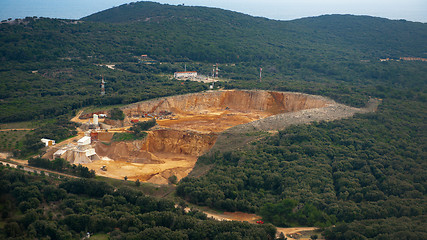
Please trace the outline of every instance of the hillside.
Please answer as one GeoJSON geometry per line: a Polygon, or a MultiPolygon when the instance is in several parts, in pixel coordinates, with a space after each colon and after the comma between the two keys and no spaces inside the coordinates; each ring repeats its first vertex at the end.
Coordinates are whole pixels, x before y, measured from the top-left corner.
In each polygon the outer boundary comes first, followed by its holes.
{"type": "MultiPolygon", "coordinates": [[[[194,172],[177,184],[177,195],[192,203],[224,211],[242,211],[260,214],[266,221],[281,226],[315,226],[326,227],[324,234],[328,239],[426,239],[427,173],[426,158],[427,120],[427,62],[405,61],[399,57],[427,58],[427,24],[365,16],[331,15],[286,21],[276,21],[214,8],[164,5],[150,2],[137,2],[106,10],[78,20],[29,18],[0,24],[0,123],[24,121],[32,121],[22,125],[37,128],[24,136],[4,132],[0,137],[0,151],[13,152],[16,156],[25,157],[40,152],[40,138],[64,139],[73,135],[74,126],[66,121],[81,107],[95,108],[128,104],[154,98],[208,90],[208,84],[172,79],[173,72],[187,69],[205,75],[212,74],[212,64],[219,64],[221,81],[214,86],[226,89],[260,89],[298,92],[321,95],[354,107],[363,107],[371,97],[383,99],[377,112],[336,121],[294,126],[276,133],[258,132],[243,134],[257,140],[231,151],[211,152],[199,158],[194,172]],[[106,95],[100,96],[101,78],[106,80],[106,95]],[[152,61],[148,63],[140,58],[146,54],[152,61]],[[259,79],[259,67],[263,67],[263,79],[259,79]]],[[[13,203],[16,189],[22,187],[5,168],[1,172],[10,194],[2,195],[0,207],[11,206],[15,211],[1,220],[0,225],[13,229],[24,229],[28,225],[13,203]]],[[[62,196],[83,206],[113,198],[118,208],[138,212],[137,206],[126,205],[119,193],[110,193],[92,200],[77,194],[62,196]]],[[[50,218],[37,215],[44,224],[54,224],[63,233],[70,227],[62,221],[81,214],[80,208],[73,205],[50,218]]],[[[148,219],[139,215],[138,224],[115,234],[138,234],[162,224],[139,223],[148,219]]],[[[77,226],[71,236],[75,238],[87,231],[77,226]]],[[[117,214],[110,223],[120,222],[124,226],[127,222],[117,214]]],[[[217,224],[189,218],[195,225],[217,224]]],[[[242,224],[234,236],[241,236],[248,225],[242,224]]],[[[45,189],[45,181],[31,188],[45,189]]],[[[227,146],[236,146],[231,136],[227,146]]],[[[37,195],[38,202],[46,202],[45,198],[37,195]]],[[[101,208],[93,213],[106,214],[101,208]]],[[[229,239],[233,233],[228,233],[222,239],[229,239]]],[[[153,207],[141,215],[157,209],[153,207]]],[[[38,237],[48,236],[42,232],[38,237]]]]}
{"type": "MultiPolygon", "coordinates": [[[[245,87],[276,88],[328,95],[341,102],[362,107],[363,101],[357,100],[353,95],[343,96],[342,90],[338,97],[333,91],[345,84],[359,84],[371,80],[379,85],[385,79],[400,87],[415,86],[422,77],[424,65],[408,64],[412,75],[410,82],[395,74],[402,65],[391,63],[387,66],[378,63],[378,58],[408,56],[423,57],[427,51],[426,36],[426,24],[397,21],[368,17],[335,15],[289,21],[273,21],[224,10],[198,7],[173,6],[142,2],[107,10],[87,17],[80,21],[39,18],[27,18],[21,21],[1,24],[0,47],[1,65],[0,77],[5,80],[0,83],[1,110],[0,121],[28,120],[38,116],[52,116],[90,104],[114,104],[127,103],[162,95],[156,92],[159,86],[175,85],[174,94],[201,90],[200,86],[184,90],[174,82],[162,83],[157,74],[161,72],[170,73],[182,68],[185,62],[190,68],[209,75],[212,63],[221,63],[221,77],[244,81],[245,87]],[[97,98],[100,73],[112,78],[107,87],[108,97],[101,103],[97,98]],[[135,56],[147,54],[151,57],[166,64],[149,66],[137,63],[135,56]],[[118,63],[126,72],[111,71],[93,64],[118,63]],[[257,78],[257,70],[262,65],[266,82],[260,84],[253,80],[257,78]],[[148,92],[136,87],[142,84],[134,79],[148,79],[144,85],[148,92]],[[327,90],[318,90],[323,81],[333,85],[327,90]],[[277,80],[286,80],[281,84],[277,84],[277,80]],[[59,102],[54,106],[46,103],[59,102]],[[118,23],[104,23],[113,20],[118,23]],[[298,84],[293,83],[298,78],[298,84]]],[[[385,84],[384,89],[391,85],[385,84]]]]}
{"type": "MultiPolygon", "coordinates": [[[[338,46],[364,52],[373,50],[383,52],[384,56],[408,55],[421,56],[425,54],[427,46],[424,40],[427,36],[427,24],[403,21],[392,21],[387,19],[367,16],[337,15],[329,15],[299,19],[291,21],[276,21],[263,18],[257,18],[247,15],[230,11],[201,7],[163,5],[151,2],[137,2],[123,5],[91,15],[81,20],[88,21],[125,24],[152,23],[163,24],[167,23],[172,24],[184,20],[188,22],[197,22],[203,27],[197,31],[210,32],[210,30],[218,36],[229,36],[235,34],[234,30],[242,30],[247,33],[249,38],[256,37],[249,34],[258,34],[263,36],[265,43],[279,47],[289,48],[289,41],[293,44],[300,43],[299,48],[305,45],[314,46],[318,44],[328,49],[338,46]]],[[[177,29],[181,31],[187,31],[185,24],[177,29]]]]}

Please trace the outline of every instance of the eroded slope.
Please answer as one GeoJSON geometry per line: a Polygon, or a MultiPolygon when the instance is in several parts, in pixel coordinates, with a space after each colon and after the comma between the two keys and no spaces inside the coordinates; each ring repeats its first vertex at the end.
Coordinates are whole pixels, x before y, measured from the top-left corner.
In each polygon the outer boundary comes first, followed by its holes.
{"type": "MultiPolygon", "coordinates": [[[[146,181],[157,183],[167,183],[169,177],[175,175],[178,180],[187,175],[193,169],[198,157],[211,149],[222,132],[235,134],[240,132],[279,129],[291,124],[285,118],[296,119],[302,123],[321,120],[333,120],[340,116],[345,117],[351,116],[360,110],[338,104],[331,100],[323,97],[298,93],[263,91],[230,90],[228,91],[213,91],[169,97],[136,103],[122,108],[127,118],[124,122],[130,123],[130,119],[141,121],[148,117],[157,117],[158,126],[153,129],[144,140],[125,142],[115,142],[108,144],[98,142],[95,147],[97,152],[104,160],[97,161],[85,165],[90,168],[96,170],[98,174],[116,178],[128,177],[128,179],[146,181]],[[106,165],[109,171],[100,171],[101,165],[106,165]]],[[[236,144],[227,142],[228,147],[236,144]]],[[[224,144],[223,140],[219,145],[224,144]]]]}

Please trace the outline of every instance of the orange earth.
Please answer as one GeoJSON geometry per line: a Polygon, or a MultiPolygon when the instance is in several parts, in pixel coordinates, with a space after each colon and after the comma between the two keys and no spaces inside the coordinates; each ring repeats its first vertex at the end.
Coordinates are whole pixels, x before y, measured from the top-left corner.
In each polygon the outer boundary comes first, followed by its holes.
{"type": "Polygon", "coordinates": [[[227,91],[213,91],[175,96],[136,103],[121,108],[127,117],[121,125],[130,126],[130,119],[138,119],[142,121],[148,119],[140,117],[149,114],[151,118],[156,116],[158,125],[148,132],[148,136],[142,140],[123,142],[97,142],[93,144],[97,154],[102,159],[84,165],[93,170],[99,175],[113,178],[122,179],[126,176],[130,180],[138,180],[161,184],[168,184],[168,178],[175,175],[178,181],[190,173],[199,157],[211,149],[220,133],[237,125],[259,120],[277,114],[315,108],[322,108],[335,103],[333,101],[322,97],[297,93],[262,91],[231,90],[227,91]],[[107,170],[101,170],[102,166],[106,166],[107,170]]]}

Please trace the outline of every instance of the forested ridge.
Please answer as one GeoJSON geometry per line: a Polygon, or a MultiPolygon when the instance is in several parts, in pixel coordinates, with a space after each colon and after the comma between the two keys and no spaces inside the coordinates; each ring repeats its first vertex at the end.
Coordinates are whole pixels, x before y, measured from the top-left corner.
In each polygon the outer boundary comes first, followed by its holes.
{"type": "MultiPolygon", "coordinates": [[[[427,24],[403,21],[396,21],[365,16],[332,15],[286,21],[276,21],[219,9],[165,5],[148,2],[141,2],[122,5],[78,20],[30,18],[0,24],[0,123],[37,119],[52,121],[25,137],[26,144],[17,145],[23,155],[39,150],[35,140],[45,133],[64,139],[74,134],[64,115],[86,106],[125,104],[157,97],[207,90],[207,84],[170,79],[171,74],[184,68],[206,74],[211,73],[213,64],[220,63],[220,77],[230,80],[217,85],[226,88],[263,89],[301,92],[327,96],[339,102],[358,107],[364,106],[370,97],[381,98],[382,102],[377,112],[337,121],[290,127],[232,152],[213,152],[199,158],[196,168],[210,169],[204,176],[184,178],[177,186],[177,195],[192,203],[221,210],[253,212],[278,226],[325,226],[324,236],[331,239],[426,239],[427,113],[427,63],[419,61],[400,61],[400,57],[427,57],[427,24]],[[100,83],[103,75],[106,80],[106,96],[100,97],[100,83]],[[148,65],[135,57],[146,54],[155,61],[148,65]],[[259,67],[263,67],[263,80],[259,81],[259,67]],[[115,64],[115,69],[106,68],[105,64],[115,64]],[[48,119],[63,115],[55,122],[48,119]],[[379,58],[392,58],[381,63],[379,58]]],[[[82,214],[74,210],[60,213],[58,218],[41,217],[37,226],[54,226],[62,234],[73,227],[60,219],[68,214],[82,214]]],[[[118,239],[140,234],[148,228],[145,223],[126,230],[112,231],[118,239]]],[[[248,228],[261,231],[257,226],[242,224],[238,229],[217,238],[224,239],[243,237],[248,228]]],[[[8,229],[23,229],[29,225],[21,221],[19,211],[15,217],[1,219],[8,224],[8,229]]],[[[131,205],[122,206],[122,198],[110,193],[117,201],[117,208],[137,214],[135,224],[144,219],[131,205]]],[[[174,237],[189,233],[168,227],[154,230],[174,237]]],[[[65,183],[59,188],[67,190],[73,200],[86,204],[80,193],[70,192],[65,183]]],[[[129,216],[115,215],[108,219],[112,225],[124,223],[129,216]]],[[[30,229],[27,236],[51,236],[47,232],[39,233],[30,229]]],[[[71,235],[74,239],[87,229],[76,227],[71,235]]],[[[7,177],[9,192],[14,187],[12,179],[7,177]]],[[[3,169],[1,174],[8,175],[9,170],[3,169]]],[[[89,203],[84,211],[92,211],[89,203]]],[[[47,200],[38,197],[40,204],[47,200]]],[[[91,224],[93,219],[83,216],[91,224]]]]}

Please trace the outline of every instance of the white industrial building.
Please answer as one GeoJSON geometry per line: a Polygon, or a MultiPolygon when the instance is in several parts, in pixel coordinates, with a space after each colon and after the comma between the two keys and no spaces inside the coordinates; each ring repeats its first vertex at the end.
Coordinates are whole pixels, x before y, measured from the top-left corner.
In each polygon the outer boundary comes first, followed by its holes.
{"type": "Polygon", "coordinates": [[[55,145],[55,140],[48,139],[44,138],[42,138],[41,141],[42,142],[46,145],[44,146],[51,146],[55,145]]]}
{"type": "Polygon", "coordinates": [[[197,72],[195,71],[187,71],[183,72],[175,72],[174,74],[174,78],[178,79],[187,78],[196,78],[197,76],[197,72]]]}
{"type": "Polygon", "coordinates": [[[62,158],[68,161],[73,164],[79,164],[90,163],[95,160],[99,160],[100,159],[98,155],[96,153],[94,148],[90,145],[91,143],[91,137],[87,136],[85,136],[77,141],[78,145],[70,144],[56,151],[53,155],[54,158],[62,158]]]}
{"type": "Polygon", "coordinates": [[[87,145],[91,144],[91,137],[87,136],[86,136],[82,138],[77,141],[78,145],[81,146],[87,145]]]}
{"type": "Polygon", "coordinates": [[[98,125],[99,123],[98,119],[98,115],[97,114],[93,114],[93,124],[98,125]]]}

